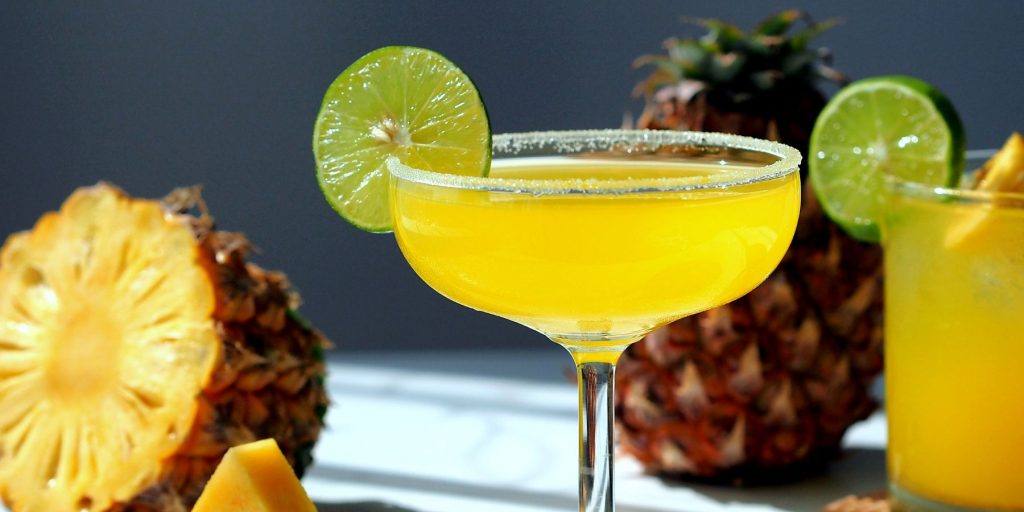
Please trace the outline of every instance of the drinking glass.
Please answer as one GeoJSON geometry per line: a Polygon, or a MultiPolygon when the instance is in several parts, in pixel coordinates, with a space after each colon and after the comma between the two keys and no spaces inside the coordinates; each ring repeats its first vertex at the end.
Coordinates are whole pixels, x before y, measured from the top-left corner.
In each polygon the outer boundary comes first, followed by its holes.
{"type": "Polygon", "coordinates": [[[886,406],[889,425],[888,464],[891,492],[904,510],[1024,510],[1024,472],[1019,461],[1024,454],[1024,327],[1024,195],[926,186],[889,177],[882,234],[885,252],[886,406]]]}
{"type": "Polygon", "coordinates": [[[740,136],[683,132],[604,130],[507,134],[494,137],[492,170],[488,177],[466,177],[407,167],[394,159],[389,161],[391,205],[396,239],[409,264],[428,285],[455,302],[529,326],[567,349],[576,363],[579,387],[579,510],[586,512],[613,511],[613,386],[615,362],[626,347],[660,325],[728,302],[752,290],[776,267],[790,243],[797,221],[800,199],[799,152],[785,145],[740,136]]]}

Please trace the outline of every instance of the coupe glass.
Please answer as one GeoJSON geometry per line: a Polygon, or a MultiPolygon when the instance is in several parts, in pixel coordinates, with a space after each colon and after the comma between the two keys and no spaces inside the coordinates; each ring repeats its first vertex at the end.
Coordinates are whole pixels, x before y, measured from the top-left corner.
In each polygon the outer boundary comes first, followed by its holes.
{"type": "MultiPolygon", "coordinates": [[[[1024,194],[998,193],[926,186],[889,177],[882,237],[885,251],[886,407],[889,427],[888,464],[891,491],[903,510],[939,511],[1024,510],[1024,473],[1019,464],[1024,451],[1024,389],[1021,385],[1024,358],[1024,194]]],[[[978,159],[968,162],[968,169],[981,164],[978,159]]]]}
{"type": "Polygon", "coordinates": [[[662,324],[732,301],[756,287],[777,266],[792,239],[800,203],[799,152],[785,145],[740,136],[685,132],[602,130],[510,134],[494,136],[490,177],[466,177],[407,167],[395,159],[389,160],[391,205],[397,242],[410,265],[429,286],[458,303],[526,325],[566,348],[576,363],[579,388],[579,511],[613,511],[613,386],[615,363],[625,348],[662,324]]]}

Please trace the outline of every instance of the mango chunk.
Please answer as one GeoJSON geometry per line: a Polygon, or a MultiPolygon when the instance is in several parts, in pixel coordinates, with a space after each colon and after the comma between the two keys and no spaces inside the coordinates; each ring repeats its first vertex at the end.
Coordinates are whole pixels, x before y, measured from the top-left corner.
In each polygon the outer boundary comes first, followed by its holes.
{"type": "Polygon", "coordinates": [[[1010,192],[1024,192],[1024,139],[1019,132],[1014,132],[999,151],[983,166],[979,173],[976,189],[980,190],[1010,192]]]}
{"type": "MultiPolygon", "coordinates": [[[[980,191],[997,192],[1024,193],[1024,138],[1020,133],[1014,132],[999,151],[988,160],[978,172],[975,182],[975,189],[980,191]]],[[[987,224],[992,216],[992,207],[999,204],[993,201],[992,205],[970,209],[947,232],[945,244],[948,248],[964,247],[985,232],[987,224]]]]}
{"type": "Polygon", "coordinates": [[[273,439],[267,439],[231,448],[226,454],[210,479],[192,512],[315,512],[316,508],[308,497],[295,474],[273,439]]]}

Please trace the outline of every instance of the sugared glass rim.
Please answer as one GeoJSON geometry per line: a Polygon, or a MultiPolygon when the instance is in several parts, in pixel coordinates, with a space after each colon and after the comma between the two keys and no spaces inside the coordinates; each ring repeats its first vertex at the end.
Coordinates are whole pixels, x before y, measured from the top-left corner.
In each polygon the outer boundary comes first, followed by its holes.
{"type": "MultiPolygon", "coordinates": [[[[953,205],[960,204],[976,204],[996,206],[1002,208],[1024,208],[1024,193],[983,191],[971,189],[945,186],[936,186],[905,180],[889,173],[885,176],[886,188],[891,193],[953,205]]],[[[967,168],[965,172],[965,178],[971,177],[981,163],[985,162],[996,150],[967,150],[965,159],[967,168]]]]}
{"type": "Polygon", "coordinates": [[[778,159],[766,165],[746,167],[706,177],[667,177],[601,180],[597,179],[517,179],[454,175],[413,168],[403,164],[394,157],[388,159],[387,167],[393,178],[439,187],[539,195],[550,194],[612,194],[689,191],[707,189],[723,189],[777,179],[798,171],[802,156],[796,149],[783,144],[749,137],[721,133],[656,130],[628,130],[609,129],[510,133],[494,135],[492,145],[495,152],[510,153],[512,157],[516,152],[529,149],[555,147],[554,154],[573,154],[587,151],[609,150],[621,144],[642,145],[645,150],[654,150],[664,146],[680,146],[737,149],[770,155],[778,159]]]}

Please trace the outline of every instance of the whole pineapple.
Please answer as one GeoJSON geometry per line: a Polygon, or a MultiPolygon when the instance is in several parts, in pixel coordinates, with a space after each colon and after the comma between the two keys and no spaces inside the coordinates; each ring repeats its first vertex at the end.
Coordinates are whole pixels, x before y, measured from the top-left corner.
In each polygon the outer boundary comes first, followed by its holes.
{"type": "Polygon", "coordinates": [[[311,461],[311,450],[319,435],[326,406],[323,353],[328,342],[294,313],[298,298],[282,274],[266,271],[244,260],[249,245],[243,235],[215,230],[195,190],[179,190],[163,202],[131,198],[112,186],[103,184],[77,190],[58,212],[45,214],[31,231],[12,235],[0,251],[0,497],[13,512],[188,511],[228,447],[273,436],[299,474],[311,461]],[[199,205],[202,215],[193,217],[185,212],[199,205]]]}
{"type": "MultiPolygon", "coordinates": [[[[733,482],[787,478],[834,455],[847,428],[876,409],[868,388],[882,368],[882,285],[880,248],[853,240],[824,216],[807,184],[798,228],[791,248],[778,269],[760,287],[735,302],[664,326],[633,346],[621,357],[618,374],[617,412],[622,449],[638,458],[649,471],[733,482]]],[[[824,64],[828,51],[808,47],[810,40],[831,26],[833,22],[815,23],[799,11],[785,11],[763,21],[749,34],[721,21],[701,20],[709,32],[699,40],[668,40],[668,56],[644,57],[639,62],[656,69],[637,89],[647,95],[648,105],[638,121],[641,128],[722,131],[778,140],[806,150],[807,140],[826,97],[816,88],[821,80],[842,81],[842,76],[824,64]],[[790,35],[789,31],[802,20],[807,27],[790,35]]]]}

